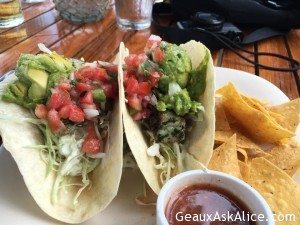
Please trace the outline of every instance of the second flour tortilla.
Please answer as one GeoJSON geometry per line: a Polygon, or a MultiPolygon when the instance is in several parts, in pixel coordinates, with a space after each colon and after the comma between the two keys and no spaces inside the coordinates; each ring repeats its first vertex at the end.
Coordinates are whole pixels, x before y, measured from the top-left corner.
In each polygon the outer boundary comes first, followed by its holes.
{"type": "MultiPolygon", "coordinates": [[[[212,155],[214,141],[215,119],[215,101],[214,97],[215,87],[214,81],[215,77],[214,72],[213,61],[210,55],[209,59],[206,78],[206,88],[204,93],[199,100],[205,109],[204,120],[201,122],[194,125],[192,130],[187,138],[187,145],[185,149],[196,159],[200,162],[199,168],[201,164],[207,166],[212,155]]],[[[159,171],[154,168],[155,160],[154,158],[148,156],[146,150],[149,147],[140,127],[137,122],[134,121],[130,115],[126,107],[124,88],[123,85],[120,85],[121,111],[122,109],[123,120],[126,137],[130,148],[137,163],[140,169],[149,185],[157,195],[162,187],[159,180],[159,171]]],[[[207,50],[205,46],[199,42],[193,41],[187,42],[189,43],[179,45],[186,50],[192,61],[192,68],[196,69],[204,57],[207,50]]],[[[124,59],[128,54],[128,51],[121,42],[119,54],[119,80],[120,84],[123,84],[123,72],[122,67],[124,59]]],[[[186,157],[186,168],[189,168],[189,164],[191,160],[191,157],[186,157]]]]}

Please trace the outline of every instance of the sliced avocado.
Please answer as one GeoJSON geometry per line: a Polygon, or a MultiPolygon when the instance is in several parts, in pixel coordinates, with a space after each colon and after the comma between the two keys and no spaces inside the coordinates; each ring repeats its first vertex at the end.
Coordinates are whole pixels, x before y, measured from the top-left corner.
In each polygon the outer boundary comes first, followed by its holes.
{"type": "Polygon", "coordinates": [[[32,84],[28,91],[28,98],[32,100],[36,100],[41,99],[45,97],[46,89],[45,89],[36,83],[32,83],[32,84]]]}
{"type": "Polygon", "coordinates": [[[28,68],[28,74],[27,74],[29,78],[32,82],[32,84],[36,83],[37,84],[43,89],[46,90],[48,81],[48,73],[42,70],[39,70],[30,68],[29,70],[28,68]]]}
{"type": "Polygon", "coordinates": [[[60,55],[55,52],[54,52],[49,56],[53,59],[57,66],[58,67],[62,70],[69,71],[73,69],[73,67],[72,63],[68,60],[64,58],[60,55]]]}
{"type": "Polygon", "coordinates": [[[10,85],[10,89],[11,91],[16,97],[23,98],[27,95],[28,88],[27,87],[25,84],[18,81],[10,85]]]}

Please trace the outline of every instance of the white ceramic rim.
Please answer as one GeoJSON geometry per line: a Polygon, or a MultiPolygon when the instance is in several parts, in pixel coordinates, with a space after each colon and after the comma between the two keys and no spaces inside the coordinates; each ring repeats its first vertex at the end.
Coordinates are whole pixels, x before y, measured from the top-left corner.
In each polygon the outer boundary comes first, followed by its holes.
{"type": "MultiPolygon", "coordinates": [[[[175,184],[180,183],[181,180],[186,178],[192,175],[195,175],[200,176],[205,173],[219,176],[225,179],[233,181],[232,182],[232,184],[241,186],[242,188],[247,189],[250,193],[251,191],[256,198],[257,198],[257,202],[265,209],[266,213],[266,219],[267,217],[269,223],[267,224],[275,224],[272,211],[270,207],[262,196],[253,188],[245,182],[235,177],[225,173],[217,171],[206,169],[208,170],[192,170],[184,172],[175,176],[168,181],[162,188],[158,196],[157,204],[156,209],[156,215],[158,219],[159,217],[163,225],[169,225],[165,215],[165,209],[164,207],[167,200],[166,197],[168,194],[170,190],[174,185],[175,184]]],[[[225,191],[227,191],[231,193],[230,189],[225,191]]],[[[244,203],[247,207],[247,203],[244,202],[244,203]]]]}

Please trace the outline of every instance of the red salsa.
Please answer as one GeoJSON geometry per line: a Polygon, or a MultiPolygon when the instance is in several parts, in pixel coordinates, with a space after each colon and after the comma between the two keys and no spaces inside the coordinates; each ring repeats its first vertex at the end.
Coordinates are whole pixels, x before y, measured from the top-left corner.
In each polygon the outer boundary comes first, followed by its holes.
{"type": "Polygon", "coordinates": [[[170,225],[256,225],[256,222],[250,220],[252,215],[246,205],[233,195],[222,189],[209,185],[203,185],[195,184],[197,185],[190,186],[172,196],[167,205],[165,213],[167,219],[170,225]]]}

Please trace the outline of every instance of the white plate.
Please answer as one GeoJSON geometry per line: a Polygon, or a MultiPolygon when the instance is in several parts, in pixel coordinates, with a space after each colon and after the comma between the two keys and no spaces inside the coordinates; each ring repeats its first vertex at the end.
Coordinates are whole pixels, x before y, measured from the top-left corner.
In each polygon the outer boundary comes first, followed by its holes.
{"type": "MultiPolygon", "coordinates": [[[[16,165],[8,152],[0,149],[0,225],[44,225],[63,224],[52,219],[40,210],[28,192],[16,165]]],[[[141,207],[136,205],[134,200],[137,194],[141,193],[142,189],[142,177],[138,171],[131,171],[124,172],[119,193],[115,200],[110,205],[110,206],[101,213],[83,224],[86,225],[98,225],[102,224],[109,225],[155,225],[154,207],[141,207]]],[[[230,82],[234,84],[241,93],[263,100],[270,102],[270,104],[278,104],[283,103],[289,100],[286,95],[275,86],[262,78],[240,71],[223,68],[216,68],[216,87],[218,88],[230,82]]]]}

